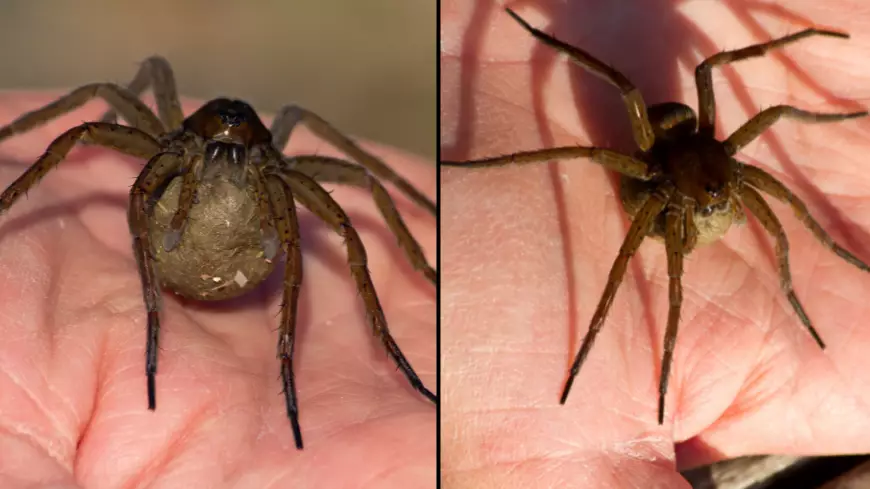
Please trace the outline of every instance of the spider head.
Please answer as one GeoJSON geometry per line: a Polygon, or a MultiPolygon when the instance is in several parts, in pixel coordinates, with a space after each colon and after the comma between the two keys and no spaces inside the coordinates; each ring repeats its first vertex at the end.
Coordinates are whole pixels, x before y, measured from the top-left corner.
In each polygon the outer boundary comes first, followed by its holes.
{"type": "Polygon", "coordinates": [[[270,144],[272,135],[262,122],[252,107],[244,102],[225,98],[218,98],[207,103],[185,120],[184,125],[185,129],[194,133],[206,140],[240,145],[246,148],[259,144],[270,144]]]}
{"type": "Polygon", "coordinates": [[[243,187],[246,183],[248,157],[256,146],[271,145],[272,136],[270,132],[263,124],[252,107],[242,101],[223,98],[218,98],[207,103],[184,121],[184,129],[195,134],[204,140],[205,173],[202,177],[207,180],[220,176],[229,180],[239,187],[243,187]]]}

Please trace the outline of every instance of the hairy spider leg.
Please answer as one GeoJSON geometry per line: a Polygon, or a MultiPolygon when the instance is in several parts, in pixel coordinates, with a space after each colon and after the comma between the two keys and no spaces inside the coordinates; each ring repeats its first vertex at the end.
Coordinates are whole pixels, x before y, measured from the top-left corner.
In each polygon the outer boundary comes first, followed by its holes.
{"type": "Polygon", "coordinates": [[[646,105],[640,92],[631,81],[620,72],[599,60],[583,50],[563,42],[533,27],[512,10],[506,7],[507,13],[525,29],[541,42],[568,56],[571,61],[619,89],[628,113],[635,141],[639,149],[645,152],[653,146],[655,139],[654,133],[648,117],[646,105]]]}
{"type": "Polygon", "coordinates": [[[682,202],[671,202],[667,204],[666,213],[665,242],[669,281],[669,310],[663,348],[663,357],[659,382],[658,423],[662,425],[664,418],[665,395],[666,396],[679,324],[682,302],[682,284],[684,249],[684,227],[685,220],[682,202]]]}
{"type": "MultiPolygon", "coordinates": [[[[26,113],[0,129],[0,141],[14,135],[23,133],[42,125],[82,106],[92,99],[97,97],[101,98],[128,121],[130,125],[154,139],[159,138],[164,132],[163,125],[154,113],[139,99],[122,87],[109,83],[95,83],[82,86],[61,97],[45,106],[26,113]]],[[[104,123],[93,127],[127,127],[114,124],[104,123]]],[[[150,153],[146,158],[154,154],[150,153]]]]}
{"type": "Polygon", "coordinates": [[[833,239],[818,223],[809,212],[803,201],[795,195],[778,180],[767,172],[755,166],[738,163],[743,179],[743,183],[762,191],[787,204],[791,207],[796,216],[812,233],[821,243],[843,259],[861,270],[870,272],[870,267],[851,253],[836,243],[833,239]]]}
{"type": "Polygon", "coordinates": [[[763,198],[756,190],[760,190],[789,205],[798,219],[807,227],[818,241],[850,264],[866,272],[870,272],[870,266],[839,245],[818,223],[812,216],[804,203],[773,176],[758,167],[735,162],[742,176],[742,184],[738,190],[745,205],[758,219],[776,241],[776,253],[779,263],[781,287],[799,318],[821,348],[825,349],[825,344],[817,333],[792,288],[788,257],[788,242],[780,222],[763,198]]]}
{"type": "Polygon", "coordinates": [[[331,227],[343,238],[347,251],[350,270],[365,305],[367,318],[375,336],[381,340],[390,355],[401,369],[413,388],[419,392],[432,402],[437,404],[437,397],[425,387],[399,348],[389,331],[383,311],[367,267],[367,257],[364,245],[346,213],[324,188],[320,186],[314,179],[300,172],[285,169],[279,173],[268,172],[267,176],[280,178],[291,190],[294,198],[331,227]]]}
{"type": "MultiPolygon", "coordinates": [[[[167,60],[160,56],[151,56],[141,63],[139,69],[131,82],[127,85],[127,90],[138,98],[149,86],[153,87],[154,96],[160,119],[165,125],[167,131],[173,131],[181,128],[185,118],[181,105],[173,72],[167,60]]],[[[104,122],[117,122],[117,112],[109,109],[100,120],[104,122]]],[[[122,117],[127,120],[122,112],[122,117]]]]}
{"type": "Polygon", "coordinates": [[[622,244],[618,255],[611,268],[604,291],[592,318],[589,329],[574,360],[560,399],[561,404],[565,403],[575,378],[591,349],[608,313],[616,292],[621,284],[629,261],[645,238],[656,217],[665,207],[673,192],[673,186],[664,186],[653,192],[637,213],[622,244]]]}
{"type": "Polygon", "coordinates": [[[503,166],[515,164],[522,164],[544,162],[551,160],[560,160],[572,158],[586,158],[607,168],[627,176],[641,180],[647,181],[657,176],[644,161],[612,150],[595,147],[570,146],[529,151],[471,161],[443,161],[438,164],[444,166],[454,166],[468,168],[482,168],[503,166]]]}
{"type": "Polygon", "coordinates": [[[159,313],[161,306],[161,292],[156,270],[153,244],[149,227],[149,221],[154,205],[149,199],[159,189],[164,187],[175,175],[181,165],[181,155],[163,151],[150,159],[130,190],[130,204],[128,212],[129,227],[133,238],[133,246],[143,288],[143,296],[147,313],[146,367],[148,407],[151,411],[156,409],[156,384],[155,380],[157,369],[160,322],[159,313]]]}
{"type": "Polygon", "coordinates": [[[822,123],[833,122],[862,117],[868,115],[867,111],[840,114],[834,113],[820,113],[807,111],[787,105],[777,105],[763,110],[746,122],[724,141],[727,153],[732,156],[759,136],[781,118],[793,119],[805,123],[822,123]]]}
{"type": "Polygon", "coordinates": [[[824,349],[825,345],[819,334],[812,325],[810,320],[793,289],[789,261],[789,243],[781,223],[772,210],[760,194],[750,186],[743,185],[739,192],[744,205],[759,221],[775,241],[775,251],[777,258],[780,277],[780,286],[801,321],[820,347],[824,349]]]}
{"type": "Polygon", "coordinates": [[[277,354],[281,362],[281,375],[287,413],[290,420],[297,449],[303,448],[293,364],[296,320],[298,312],[298,298],[303,276],[303,268],[299,224],[291,189],[281,179],[274,177],[266,177],[258,172],[260,178],[265,181],[282,246],[286,257],[284,274],[283,295],[277,354]]]}
{"type": "MultiPolygon", "coordinates": [[[[120,151],[129,155],[148,159],[161,150],[159,143],[146,133],[135,128],[105,123],[85,123],[66,131],[51,142],[42,156],[0,194],[0,214],[4,213],[20,196],[34,187],[44,176],[61,162],[78,142],[86,141],[120,151]]],[[[16,130],[4,133],[5,128],[1,128],[0,133],[9,134],[20,132],[16,130]]]]}
{"type": "Polygon", "coordinates": [[[421,247],[408,228],[397,209],[392,198],[384,186],[363,167],[337,158],[321,156],[305,156],[284,158],[283,164],[292,169],[305,174],[319,182],[337,183],[350,185],[368,190],[371,194],[375,204],[392,233],[397,237],[400,245],[414,268],[419,271],[432,283],[437,286],[437,271],[429,264],[421,247]]]}
{"type": "Polygon", "coordinates": [[[271,196],[265,178],[262,173],[261,168],[251,165],[248,170],[248,174],[254,184],[255,192],[255,197],[257,201],[261,236],[261,245],[263,249],[265,258],[270,261],[276,257],[281,246],[280,238],[276,226],[271,196]]]}
{"type": "MultiPolygon", "coordinates": [[[[295,127],[301,123],[314,133],[337,148],[377,177],[393,184],[417,205],[426,210],[433,216],[437,216],[437,205],[377,157],[363,149],[356,143],[315,113],[296,105],[289,105],[281,108],[276,115],[270,130],[273,136],[273,144],[278,151],[283,152],[295,127]]],[[[321,178],[330,178],[328,173],[320,173],[321,178]]]]}
{"type": "Polygon", "coordinates": [[[761,57],[771,50],[776,49],[812,36],[821,36],[848,39],[850,35],[839,32],[810,28],[799,32],[769,41],[730,51],[723,51],[707,58],[696,67],[695,74],[699,106],[698,123],[699,132],[712,137],[715,130],[716,106],[712,80],[712,68],[718,66],[755,57],[761,57]]]}

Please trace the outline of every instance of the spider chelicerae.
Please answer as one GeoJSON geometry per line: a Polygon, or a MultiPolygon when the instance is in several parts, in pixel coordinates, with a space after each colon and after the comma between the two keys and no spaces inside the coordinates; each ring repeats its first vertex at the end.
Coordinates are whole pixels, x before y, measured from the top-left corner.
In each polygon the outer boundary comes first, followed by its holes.
{"type": "Polygon", "coordinates": [[[669,307],[659,385],[658,422],[663,424],[665,398],[681,311],[683,260],[696,246],[711,243],[721,238],[732,225],[744,222],[743,206],[754,215],[775,240],[781,288],[803,324],[821,348],[825,347],[793,290],[788,257],[789,243],[780,222],[759,192],[764,192],[788,205],[817,239],[843,259],[862,270],[870,272],[870,267],[835,242],[811,216],[805,204],[782,183],[762,169],[736,161],[734,155],[782,117],[804,122],[831,122],[866,116],[866,111],[844,114],[815,113],[785,105],[773,106],[758,113],[723,141],[715,139],[715,104],[711,72],[713,67],[764,55],[768,51],[813,36],[848,38],[848,34],[811,28],[767,42],[713,55],[697,66],[695,73],[699,104],[698,114],[682,103],[672,102],[646,106],[638,89],[621,73],[582,50],[567,44],[533,27],[511,10],[506,12],[538,40],[565,55],[573,62],[618,88],[625,104],[638,150],[632,155],[594,146],[571,146],[529,151],[471,161],[441,161],[440,165],[473,168],[493,167],[584,157],[620,174],[620,198],[632,222],[611,270],[603,294],[593,315],[589,329],[572,364],[559,403],[565,403],[575,378],[589,353],[607,315],[630,260],[647,235],[663,240],[666,248],[669,283],[669,307]]]}
{"type": "Polygon", "coordinates": [[[367,267],[366,249],[347,215],[321,183],[343,184],[367,189],[392,233],[396,236],[409,261],[435,286],[438,276],[404,222],[382,182],[390,182],[416,204],[435,216],[437,205],[371,153],[367,152],[316,114],[298,106],[287,106],[280,110],[268,129],[251,107],[242,101],[220,98],[209,101],[189,117],[184,118],[171,66],[164,58],[154,57],[145,60],[127,88],[111,83],[86,84],[40,109],[28,112],[0,130],[0,141],[34,128],[79,107],[95,97],[103,98],[112,109],[98,122],[87,122],[68,130],[54,140],[36,162],[0,195],[0,215],[62,161],[77,143],[104,146],[148,161],[131,188],[128,218],[147,311],[146,367],[148,408],[156,408],[155,391],[162,286],[188,298],[211,301],[237,297],[259,285],[271,274],[282,253],[285,257],[283,291],[278,347],[286,406],[297,448],[303,448],[292,365],[299,289],[302,281],[302,259],[295,201],[300,203],[341,235],[345,244],[351,273],[365,305],[367,321],[415,390],[436,404],[438,398],[424,386],[391,335],[367,267]],[[284,156],[282,152],[296,126],[301,123],[355,161],[315,155],[284,156]],[[138,98],[150,85],[154,93],[158,116],[138,98]],[[118,115],[130,125],[117,124],[118,115]]]}

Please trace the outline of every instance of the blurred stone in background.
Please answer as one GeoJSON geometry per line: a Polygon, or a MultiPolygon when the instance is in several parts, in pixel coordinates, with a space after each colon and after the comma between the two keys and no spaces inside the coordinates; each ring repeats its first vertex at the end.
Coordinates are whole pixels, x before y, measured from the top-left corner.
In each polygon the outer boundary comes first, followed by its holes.
{"type": "Polygon", "coordinates": [[[6,0],[0,3],[0,89],[67,89],[93,81],[112,81],[126,84],[135,73],[139,62],[153,54],[164,55],[173,66],[181,95],[205,99],[223,95],[243,99],[262,112],[270,112],[287,103],[297,103],[314,111],[348,133],[392,145],[434,159],[436,151],[436,2],[399,0],[310,0],[306,1],[264,0],[252,2],[217,0],[150,0],[146,2],[99,0],[68,0],[46,1],[6,0]]]}

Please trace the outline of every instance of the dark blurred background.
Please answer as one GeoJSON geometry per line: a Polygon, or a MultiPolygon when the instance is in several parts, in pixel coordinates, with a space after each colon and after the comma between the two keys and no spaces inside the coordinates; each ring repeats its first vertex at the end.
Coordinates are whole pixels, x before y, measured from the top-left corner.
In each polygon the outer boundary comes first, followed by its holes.
{"type": "Polygon", "coordinates": [[[162,54],[172,63],[181,95],[207,99],[222,95],[245,99],[261,112],[270,112],[287,103],[297,103],[326,118],[345,132],[389,144],[434,159],[436,150],[436,2],[417,0],[264,0],[253,2],[206,0],[123,2],[104,0],[3,0],[0,5],[0,89],[66,89],[93,81],[112,81],[126,84],[135,73],[139,62],[151,54],[162,54]]]}

